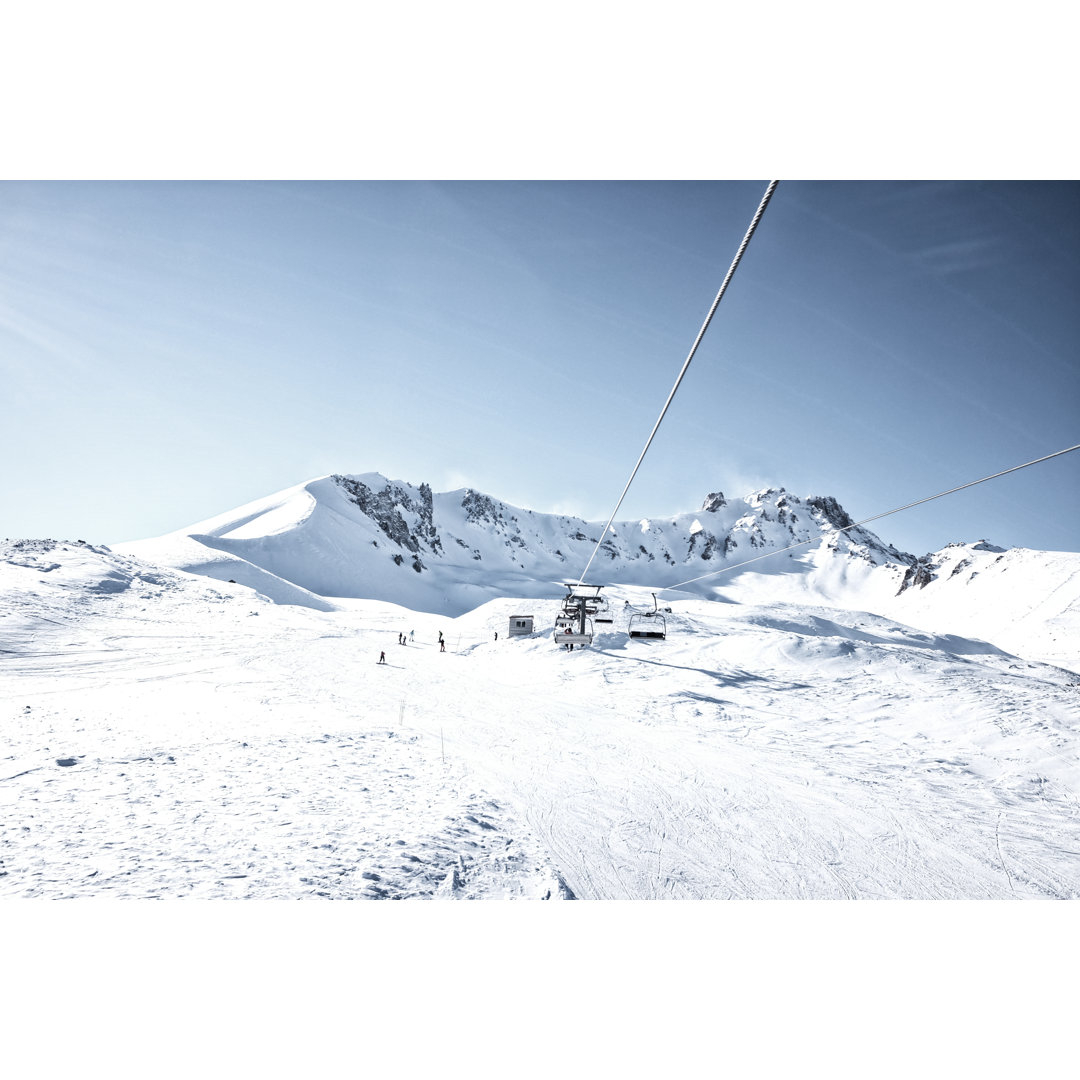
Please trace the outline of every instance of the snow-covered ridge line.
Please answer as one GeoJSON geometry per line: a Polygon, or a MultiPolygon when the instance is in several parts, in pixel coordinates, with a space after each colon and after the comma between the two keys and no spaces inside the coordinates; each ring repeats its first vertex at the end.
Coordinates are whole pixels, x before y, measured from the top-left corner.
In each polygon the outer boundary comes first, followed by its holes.
{"type": "MultiPolygon", "coordinates": [[[[213,551],[214,576],[223,576],[222,553],[322,597],[379,598],[418,605],[426,610],[462,611],[504,591],[488,587],[495,581],[514,581],[519,595],[532,595],[538,584],[571,579],[581,572],[600,537],[602,523],[521,509],[470,488],[435,494],[426,482],[416,486],[371,473],[324,476],[156,540],[120,545],[122,549],[184,569],[206,562],[207,548],[213,551]],[[466,587],[467,605],[447,595],[466,587]],[[535,583],[521,592],[523,580],[535,583]]],[[[814,496],[802,499],[780,488],[770,488],[730,501],[719,492],[709,493],[698,511],[645,520],[616,522],[603,540],[597,570],[600,579],[662,588],[707,571],[796,544],[817,543],[822,553],[848,556],[871,566],[912,567],[917,561],[863,529],[846,530],[852,521],[833,498],[814,496]]]]}
{"type": "MultiPolygon", "coordinates": [[[[1073,667],[1080,666],[1072,628],[1080,602],[1080,555],[998,548],[984,541],[955,545],[919,557],[900,551],[853,521],[833,496],[799,496],[773,486],[736,499],[711,491],[697,511],[614,523],[589,574],[598,583],[662,590],[699,577],[665,599],[686,595],[755,603],[809,601],[878,612],[941,633],[965,633],[1023,655],[1073,667]],[[778,554],[743,568],[737,565],[772,551],[778,554]]],[[[117,549],[150,562],[249,587],[276,602],[328,610],[343,600],[374,599],[425,612],[456,616],[497,598],[543,599],[561,595],[560,582],[577,580],[600,538],[604,523],[523,509],[468,487],[443,493],[373,473],[323,476],[160,538],[118,545],[117,549]]]]}

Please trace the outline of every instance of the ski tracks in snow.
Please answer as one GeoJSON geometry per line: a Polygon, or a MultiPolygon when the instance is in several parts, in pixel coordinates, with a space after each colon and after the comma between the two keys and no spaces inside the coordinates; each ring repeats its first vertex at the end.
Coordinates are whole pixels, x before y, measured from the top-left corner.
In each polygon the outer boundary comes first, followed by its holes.
{"type": "Polygon", "coordinates": [[[772,664],[747,677],[748,665],[691,666],[667,643],[645,658],[590,651],[487,673],[496,689],[478,690],[471,721],[454,735],[470,744],[466,755],[485,765],[485,783],[511,797],[546,844],[578,896],[593,898],[993,898],[1077,895],[1078,865],[1054,851],[1054,839],[1023,834],[1022,818],[1058,821],[1066,847],[1076,849],[1080,828],[1074,806],[1062,800],[1029,802],[1017,818],[1002,767],[1009,750],[994,733],[982,748],[969,743],[971,731],[996,731],[995,716],[1005,707],[1036,729],[1054,709],[1061,710],[1059,737],[1078,716],[1059,685],[1012,680],[993,656],[984,665],[901,645],[861,644],[840,649],[775,649],[772,664]],[[887,681],[860,676],[866,664],[896,666],[904,671],[901,690],[882,692],[887,681]],[[590,681],[605,688],[599,696],[584,689],[590,681]]]}
{"type": "MultiPolygon", "coordinates": [[[[6,748],[0,756],[0,896],[423,898],[769,899],[1079,897],[1080,893],[1080,775],[1076,679],[990,650],[955,657],[931,637],[870,616],[845,629],[843,613],[701,605],[666,642],[628,642],[623,634],[602,632],[592,648],[566,653],[543,632],[523,641],[492,640],[490,610],[451,622],[379,607],[328,614],[216,596],[212,588],[177,588],[156,609],[143,594],[97,597],[90,611],[14,629],[3,670],[6,748]],[[439,653],[433,627],[473,644],[439,653]],[[413,621],[421,635],[413,645],[393,644],[413,621]]],[[[503,627],[513,601],[491,605],[503,627]]]]}

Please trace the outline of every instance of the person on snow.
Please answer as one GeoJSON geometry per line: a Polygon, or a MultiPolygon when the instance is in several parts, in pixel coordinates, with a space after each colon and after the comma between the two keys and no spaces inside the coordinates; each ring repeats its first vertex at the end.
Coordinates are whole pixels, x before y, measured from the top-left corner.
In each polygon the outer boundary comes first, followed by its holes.
{"type": "Polygon", "coordinates": [[[386,663],[385,651],[380,651],[380,657],[378,663],[382,664],[386,663]]]}

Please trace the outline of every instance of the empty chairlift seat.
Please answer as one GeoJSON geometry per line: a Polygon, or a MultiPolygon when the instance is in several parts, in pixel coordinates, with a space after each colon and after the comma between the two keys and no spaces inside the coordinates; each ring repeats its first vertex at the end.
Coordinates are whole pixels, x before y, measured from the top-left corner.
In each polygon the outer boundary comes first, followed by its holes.
{"type": "Polygon", "coordinates": [[[635,611],[631,613],[628,625],[628,637],[633,638],[666,639],[666,620],[664,616],[657,608],[655,594],[653,595],[654,611],[635,611]]]}
{"type": "Polygon", "coordinates": [[[666,639],[666,620],[661,614],[651,613],[635,613],[631,615],[628,632],[630,638],[647,638],[666,639]]]}

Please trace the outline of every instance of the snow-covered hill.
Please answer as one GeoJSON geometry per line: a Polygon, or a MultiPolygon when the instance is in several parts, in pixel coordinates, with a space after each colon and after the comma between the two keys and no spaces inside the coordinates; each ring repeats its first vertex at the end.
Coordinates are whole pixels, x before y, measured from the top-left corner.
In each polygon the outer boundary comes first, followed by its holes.
{"type": "MultiPolygon", "coordinates": [[[[666,641],[629,640],[623,613],[584,650],[557,649],[549,629],[559,602],[508,595],[451,618],[372,599],[336,600],[332,610],[272,602],[250,588],[151,564],[82,542],[18,541],[0,545],[0,897],[515,898],[1080,898],[1080,677],[1058,667],[1024,661],[980,639],[919,629],[891,616],[849,610],[817,600],[674,597],[666,641]],[[527,609],[541,628],[528,638],[507,639],[508,620],[527,609]]],[[[774,574],[774,586],[809,581],[822,566],[774,574]]],[[[619,589],[635,605],[647,599],[647,587],[619,589]]],[[[1021,555],[1007,573],[1025,573],[1021,555]]]]}
{"type": "MultiPolygon", "coordinates": [[[[773,487],[736,500],[711,492],[698,510],[669,517],[614,523],[591,567],[588,579],[606,585],[617,600],[619,585],[664,590],[663,601],[689,596],[756,602],[807,601],[887,615],[939,633],[960,633],[992,641],[1028,659],[1044,660],[1080,670],[1080,554],[997,549],[985,542],[952,546],[920,558],[897,550],[864,528],[851,528],[852,520],[833,497],[800,497],[773,487]]],[[[579,579],[596,546],[604,523],[520,509],[470,489],[443,493],[372,474],[323,476],[160,538],[118,545],[116,549],[158,564],[248,586],[277,602],[331,611],[341,598],[377,599],[425,612],[457,616],[499,597],[539,599],[561,595],[560,583],[579,579]]]]}
{"type": "Polygon", "coordinates": [[[974,543],[953,544],[920,560],[917,569],[918,581],[894,596],[876,580],[842,598],[847,605],[868,608],[929,630],[979,637],[1017,655],[1080,670],[1080,554],[1069,552],[1046,552],[1020,548],[1003,549],[982,541],[974,543]]]}
{"type": "Polygon", "coordinates": [[[449,898],[1080,898],[1080,554],[1003,550],[980,540],[915,558],[856,528],[836,501],[770,489],[736,501],[711,493],[697,512],[614,526],[589,577],[604,584],[615,616],[584,650],[566,651],[552,640],[564,583],[582,574],[602,525],[513,507],[471,490],[441,494],[369,474],[320,478],[159,539],[109,547],[48,540],[3,541],[0,556],[0,896],[449,898]],[[652,604],[656,593],[666,610],[666,640],[630,639],[629,613],[652,604]],[[512,617],[533,615],[532,635],[507,638],[512,617]]]}

